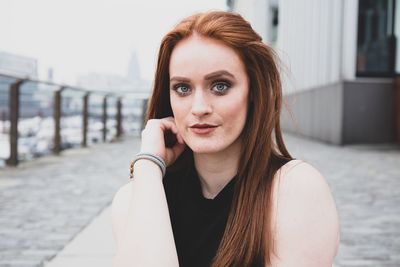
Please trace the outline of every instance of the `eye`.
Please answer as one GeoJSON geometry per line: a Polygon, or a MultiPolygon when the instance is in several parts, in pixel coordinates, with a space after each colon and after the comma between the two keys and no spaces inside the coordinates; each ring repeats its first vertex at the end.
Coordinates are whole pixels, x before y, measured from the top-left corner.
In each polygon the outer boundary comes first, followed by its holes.
{"type": "Polygon", "coordinates": [[[174,86],[173,85],[173,90],[177,92],[178,94],[184,96],[182,95],[186,95],[190,93],[190,89],[188,85],[184,84],[178,84],[174,86]]]}
{"type": "Polygon", "coordinates": [[[214,84],[212,88],[214,92],[218,94],[222,94],[226,93],[226,91],[230,88],[230,84],[226,82],[218,82],[214,84]]]}

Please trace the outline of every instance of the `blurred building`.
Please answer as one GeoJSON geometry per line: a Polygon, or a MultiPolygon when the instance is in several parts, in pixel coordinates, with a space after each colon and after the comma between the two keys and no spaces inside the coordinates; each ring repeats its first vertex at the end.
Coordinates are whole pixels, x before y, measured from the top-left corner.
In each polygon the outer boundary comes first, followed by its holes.
{"type": "MultiPolygon", "coordinates": [[[[0,51],[0,74],[10,75],[19,78],[26,78],[37,79],[38,75],[38,65],[36,59],[6,52],[0,51]]],[[[20,117],[22,118],[35,116],[39,111],[39,101],[35,100],[34,96],[38,89],[37,83],[27,82],[20,87],[20,117]]],[[[2,120],[9,120],[9,87],[15,80],[15,79],[3,76],[0,75],[0,115],[2,120]]]]}
{"type": "Polygon", "coordinates": [[[77,85],[80,87],[91,90],[110,92],[118,93],[119,92],[125,92],[129,90],[133,90],[135,84],[125,77],[123,76],[113,74],[103,73],[92,72],[85,74],[79,75],[77,79],[77,85]]]}
{"type": "Polygon", "coordinates": [[[134,92],[150,92],[150,82],[145,80],[141,79],[140,72],[140,68],[136,52],[133,52],[129,63],[126,75],[120,75],[105,73],[98,73],[94,72],[86,74],[80,75],[77,79],[77,85],[83,88],[99,91],[103,91],[119,93],[134,92]]]}
{"type": "MultiPolygon", "coordinates": [[[[117,95],[125,95],[122,100],[123,106],[123,114],[128,114],[125,116],[132,116],[127,120],[137,120],[141,119],[144,102],[150,96],[151,86],[150,81],[144,80],[141,78],[140,71],[140,66],[138,60],[137,54],[133,52],[128,65],[126,75],[120,75],[105,73],[98,73],[94,72],[82,75],[77,78],[77,85],[83,88],[95,91],[113,92],[117,95]]],[[[91,96],[91,109],[93,110],[92,114],[99,114],[100,117],[102,106],[102,98],[96,98],[91,96]]],[[[115,114],[116,98],[109,98],[108,103],[110,112],[115,114]]]]}
{"type": "Polygon", "coordinates": [[[258,0],[227,0],[230,10],[242,14],[262,36],[264,41],[274,47],[283,63],[285,101],[289,106],[289,112],[286,108],[282,115],[282,128],[287,131],[295,132],[313,138],[336,144],[396,142],[396,125],[400,130],[399,110],[395,111],[400,102],[397,94],[400,90],[394,88],[395,74],[400,72],[400,42],[396,41],[400,35],[400,0],[258,0]]]}
{"type": "Polygon", "coordinates": [[[0,51],[0,73],[12,75],[19,77],[27,78],[27,77],[31,78],[36,79],[38,75],[37,66],[37,60],[33,58],[28,57],[14,54],[0,51]]]}

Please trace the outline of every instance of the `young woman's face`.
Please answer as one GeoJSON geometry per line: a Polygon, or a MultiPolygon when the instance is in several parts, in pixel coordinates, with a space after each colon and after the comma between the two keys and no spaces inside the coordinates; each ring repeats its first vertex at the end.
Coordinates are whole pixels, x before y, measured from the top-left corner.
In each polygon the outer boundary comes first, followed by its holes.
{"type": "Polygon", "coordinates": [[[169,69],[170,75],[170,100],[173,113],[178,130],[187,145],[196,153],[213,153],[222,151],[233,145],[238,145],[241,141],[239,137],[245,124],[247,112],[249,89],[249,82],[243,62],[233,49],[214,39],[194,35],[179,42],[172,52],[169,69]]]}

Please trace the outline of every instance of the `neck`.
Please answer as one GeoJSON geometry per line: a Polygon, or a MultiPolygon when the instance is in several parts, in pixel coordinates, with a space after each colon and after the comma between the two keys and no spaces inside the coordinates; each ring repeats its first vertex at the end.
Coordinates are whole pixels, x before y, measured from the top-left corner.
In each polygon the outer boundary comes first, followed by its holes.
{"type": "Polygon", "coordinates": [[[205,154],[194,153],[194,163],[199,176],[203,194],[205,198],[213,199],[229,182],[237,173],[239,160],[241,149],[241,142],[236,142],[223,151],[215,153],[205,154]]]}

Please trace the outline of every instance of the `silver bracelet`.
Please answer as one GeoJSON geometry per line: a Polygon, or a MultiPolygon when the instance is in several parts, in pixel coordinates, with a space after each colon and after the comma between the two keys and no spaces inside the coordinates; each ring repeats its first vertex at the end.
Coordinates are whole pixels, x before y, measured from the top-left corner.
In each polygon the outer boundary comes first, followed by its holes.
{"type": "Polygon", "coordinates": [[[148,153],[138,153],[138,155],[137,153],[132,161],[131,160],[130,167],[130,175],[129,180],[133,179],[133,171],[134,167],[133,167],[135,162],[140,159],[147,159],[153,162],[157,165],[158,165],[161,170],[162,174],[162,176],[163,178],[166,172],[166,165],[164,160],[160,157],[154,154],[148,153]]]}

